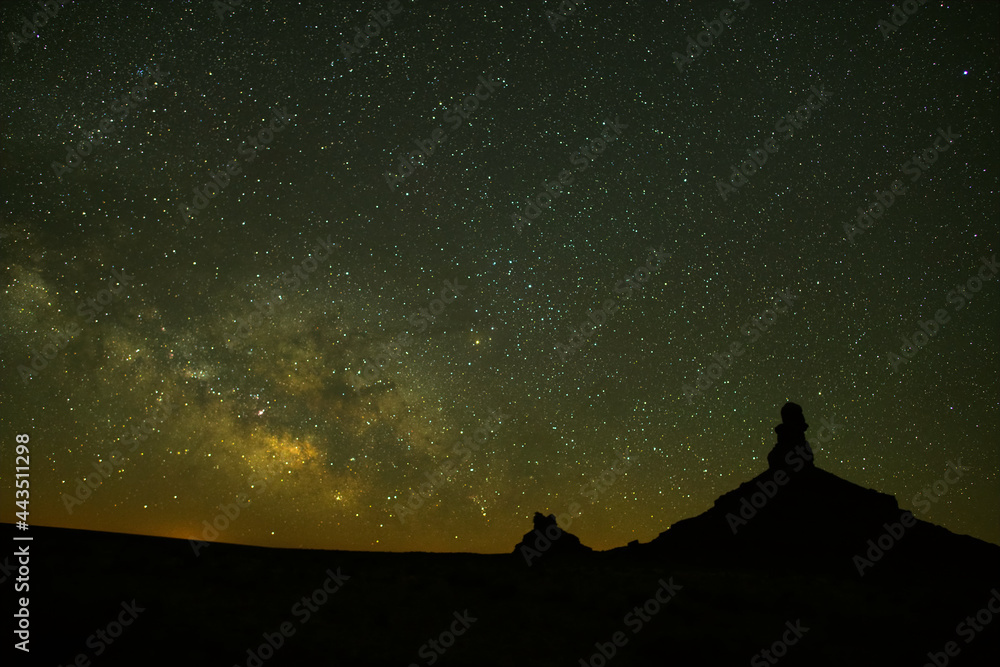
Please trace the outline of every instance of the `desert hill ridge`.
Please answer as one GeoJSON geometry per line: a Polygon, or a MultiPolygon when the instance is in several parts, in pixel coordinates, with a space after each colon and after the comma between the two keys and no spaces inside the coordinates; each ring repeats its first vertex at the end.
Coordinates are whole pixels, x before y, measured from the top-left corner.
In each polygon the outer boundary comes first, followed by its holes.
{"type": "Polygon", "coordinates": [[[994,665],[1000,652],[1000,611],[993,626],[983,620],[1000,601],[1000,547],[915,519],[890,496],[849,482],[814,465],[801,422],[791,408],[780,427],[767,470],[719,497],[710,510],[676,523],[650,542],[596,552],[558,528],[554,515],[535,514],[533,529],[510,554],[356,552],[261,547],[216,543],[195,553],[189,540],[32,526],[32,664],[81,664],[80,655],[95,665],[215,664],[248,667],[312,664],[454,666],[659,665],[712,666],[767,664],[781,649],[781,667],[923,665],[957,650],[956,667],[994,665]],[[96,631],[109,629],[125,608],[140,610],[136,620],[110,643],[95,643],[96,631]],[[526,564],[517,548],[534,542],[540,532],[553,544],[526,564]]]}
{"type": "MultiPolygon", "coordinates": [[[[782,423],[774,428],[779,439],[767,456],[768,469],[718,497],[711,508],[701,514],[677,521],[648,543],[635,542],[603,552],[631,558],[722,565],[733,562],[768,567],[774,564],[786,569],[820,569],[860,577],[889,572],[877,566],[884,558],[908,572],[928,565],[983,568],[1000,564],[1000,547],[966,535],[958,535],[942,527],[916,518],[910,511],[901,510],[895,496],[855,484],[817,466],[812,449],[803,435],[808,428],[800,406],[788,402],[782,409],[782,423]]],[[[539,531],[537,512],[535,530],[525,535],[514,550],[528,566],[535,562],[587,555],[592,550],[580,544],[578,537],[567,533],[564,546],[554,515],[539,531]]]]}

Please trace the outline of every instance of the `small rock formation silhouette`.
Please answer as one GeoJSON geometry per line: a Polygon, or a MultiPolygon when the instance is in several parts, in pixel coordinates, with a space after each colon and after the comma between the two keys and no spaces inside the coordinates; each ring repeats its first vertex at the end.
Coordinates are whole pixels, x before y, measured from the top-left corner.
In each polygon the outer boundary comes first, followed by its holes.
{"type": "Polygon", "coordinates": [[[554,513],[546,516],[537,511],[533,518],[534,529],[524,535],[520,543],[514,548],[513,555],[521,557],[526,564],[530,566],[539,562],[548,563],[555,559],[589,554],[593,552],[592,548],[583,545],[576,536],[563,530],[558,525],[554,513]]]}
{"type": "Polygon", "coordinates": [[[766,457],[771,470],[786,469],[793,465],[793,460],[797,458],[803,460],[807,466],[814,467],[812,450],[804,435],[809,426],[805,421],[802,408],[797,403],[787,402],[781,409],[782,423],[774,428],[779,440],[766,457]]]}

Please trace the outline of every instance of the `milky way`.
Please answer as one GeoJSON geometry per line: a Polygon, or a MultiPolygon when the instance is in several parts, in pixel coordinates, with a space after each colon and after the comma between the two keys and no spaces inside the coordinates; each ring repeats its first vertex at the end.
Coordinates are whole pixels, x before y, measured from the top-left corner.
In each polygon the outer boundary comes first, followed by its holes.
{"type": "Polygon", "coordinates": [[[128,9],[108,2],[70,3],[22,38],[37,3],[8,2],[0,10],[4,36],[0,339],[2,451],[12,451],[16,432],[32,437],[32,523],[197,538],[239,497],[250,499],[216,539],[254,544],[385,550],[509,551],[529,526],[533,514],[582,509],[571,530],[599,550],[648,539],[764,469],[783,403],[802,404],[819,465],[849,480],[891,494],[926,520],[999,544],[996,227],[997,215],[997,6],[990,4],[920,4],[902,20],[883,5],[732,3],[434,3],[214,3],[207,0],[128,9]],[[969,469],[955,482],[940,482],[957,462],[969,469]]]}

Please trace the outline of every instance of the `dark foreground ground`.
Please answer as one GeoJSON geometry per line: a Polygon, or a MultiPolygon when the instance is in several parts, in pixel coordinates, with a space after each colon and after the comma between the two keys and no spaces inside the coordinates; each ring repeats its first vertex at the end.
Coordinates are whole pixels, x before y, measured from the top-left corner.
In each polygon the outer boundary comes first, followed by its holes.
{"type": "MultiPolygon", "coordinates": [[[[31,528],[31,657],[15,651],[16,664],[59,665],[262,665],[556,665],[605,664],[595,643],[613,655],[607,665],[832,665],[923,666],[937,652],[938,665],[995,665],[1000,651],[1000,614],[980,631],[959,624],[985,607],[993,594],[989,582],[956,569],[944,576],[884,571],[877,577],[809,575],[809,563],[778,564],[768,570],[678,563],[617,551],[562,563],[525,567],[523,560],[498,555],[335,552],[273,549],[214,544],[195,557],[188,541],[61,529],[31,528]],[[259,651],[267,633],[279,649],[259,651]],[[783,656],[769,661],[759,652],[772,649],[783,656]],[[956,656],[944,654],[947,642],[955,642],[956,656]],[[116,638],[118,620],[130,622],[116,638]],[[287,638],[276,639],[284,622],[287,638]],[[443,654],[427,644],[434,638],[443,654]],[[313,610],[301,603],[312,596],[313,610]],[[782,648],[782,636],[795,642],[782,648]],[[660,588],[673,583],[673,594],[660,588]]],[[[10,573],[3,583],[6,595],[17,573],[10,573]]]]}

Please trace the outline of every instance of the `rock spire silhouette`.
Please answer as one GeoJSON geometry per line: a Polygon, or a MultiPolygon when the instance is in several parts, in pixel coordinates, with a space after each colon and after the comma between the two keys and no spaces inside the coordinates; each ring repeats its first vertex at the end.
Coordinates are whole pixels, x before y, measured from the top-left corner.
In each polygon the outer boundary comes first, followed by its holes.
{"type": "Polygon", "coordinates": [[[814,466],[812,449],[805,437],[805,432],[809,427],[805,420],[801,406],[792,402],[787,402],[781,409],[782,423],[775,427],[778,441],[767,455],[768,464],[770,469],[775,470],[787,468],[790,464],[791,459],[797,457],[810,467],[814,466]]]}

